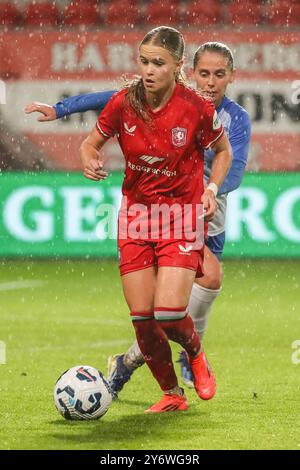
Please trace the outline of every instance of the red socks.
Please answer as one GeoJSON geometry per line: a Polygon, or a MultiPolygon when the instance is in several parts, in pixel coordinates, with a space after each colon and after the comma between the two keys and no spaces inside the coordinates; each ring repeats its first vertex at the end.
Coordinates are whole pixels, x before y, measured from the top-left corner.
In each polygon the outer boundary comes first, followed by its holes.
{"type": "Polygon", "coordinates": [[[194,357],[199,353],[201,345],[199,335],[195,327],[192,319],[185,308],[181,308],[175,309],[176,308],[157,307],[154,312],[155,318],[170,340],[177,342],[184,348],[190,357],[194,357]]]}
{"type": "Polygon", "coordinates": [[[171,349],[166,335],[158,323],[154,318],[152,313],[133,313],[132,311],[131,315],[136,334],[136,336],[140,349],[149,368],[163,391],[170,390],[178,385],[177,379],[172,361],[171,349]]]}
{"type": "Polygon", "coordinates": [[[178,343],[185,349],[190,357],[194,357],[200,352],[200,341],[199,336],[192,319],[187,313],[186,308],[174,309],[162,307],[163,308],[156,308],[154,312],[155,319],[152,312],[132,312],[131,316],[138,343],[145,360],[155,378],[163,391],[169,390],[177,386],[178,383],[173,364],[171,349],[168,340],[169,339],[178,343]]]}

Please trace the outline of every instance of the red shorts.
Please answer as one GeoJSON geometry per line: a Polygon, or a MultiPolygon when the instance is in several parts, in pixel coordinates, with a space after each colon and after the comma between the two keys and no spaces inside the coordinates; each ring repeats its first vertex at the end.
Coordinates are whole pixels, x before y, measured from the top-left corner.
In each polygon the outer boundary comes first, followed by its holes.
{"type": "Polygon", "coordinates": [[[178,240],[165,240],[154,242],[144,240],[122,239],[118,241],[119,253],[119,266],[121,275],[147,268],[151,266],[163,267],[180,267],[192,270],[196,272],[196,277],[203,277],[203,260],[204,246],[200,249],[193,249],[192,244],[186,241],[178,240]]]}

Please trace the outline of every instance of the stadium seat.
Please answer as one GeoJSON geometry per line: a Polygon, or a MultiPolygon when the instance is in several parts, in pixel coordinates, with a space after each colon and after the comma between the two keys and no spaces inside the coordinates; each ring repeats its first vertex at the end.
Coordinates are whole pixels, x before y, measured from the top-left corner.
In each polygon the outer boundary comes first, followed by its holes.
{"type": "Polygon", "coordinates": [[[263,15],[261,2],[252,1],[244,3],[239,3],[232,1],[227,8],[227,23],[234,25],[260,25],[263,21],[263,15]]]}
{"type": "Polygon", "coordinates": [[[57,7],[54,2],[45,2],[37,3],[33,2],[26,7],[24,18],[24,23],[29,26],[57,26],[60,21],[60,13],[57,7]]]}
{"type": "Polygon", "coordinates": [[[155,0],[148,3],[145,7],[143,18],[143,22],[146,24],[157,25],[172,25],[180,23],[180,11],[179,6],[177,2],[169,1],[155,0]]]}
{"type": "Polygon", "coordinates": [[[82,1],[73,1],[65,8],[64,13],[64,24],[68,26],[91,25],[98,25],[101,21],[99,13],[97,10],[97,3],[86,2],[82,1]]]}
{"type": "Polygon", "coordinates": [[[21,17],[21,16],[17,8],[14,4],[6,2],[7,3],[1,3],[0,6],[0,26],[11,26],[18,25],[20,21],[21,17]]]}
{"type": "Polygon", "coordinates": [[[277,0],[266,5],[265,18],[267,23],[274,26],[289,26],[296,25],[300,24],[300,5],[299,1],[291,0],[277,0]]]}
{"type": "Polygon", "coordinates": [[[209,8],[206,3],[201,3],[194,1],[187,3],[185,9],[184,19],[187,25],[195,25],[204,26],[207,24],[211,25],[219,22],[221,18],[221,14],[222,10],[219,0],[214,0],[209,3],[209,8]]]}
{"type": "Polygon", "coordinates": [[[105,9],[105,20],[104,18],[105,25],[112,26],[124,25],[125,26],[136,25],[139,21],[139,10],[137,5],[135,1],[128,1],[125,5],[123,0],[118,0],[113,2],[108,2],[105,9]]]}

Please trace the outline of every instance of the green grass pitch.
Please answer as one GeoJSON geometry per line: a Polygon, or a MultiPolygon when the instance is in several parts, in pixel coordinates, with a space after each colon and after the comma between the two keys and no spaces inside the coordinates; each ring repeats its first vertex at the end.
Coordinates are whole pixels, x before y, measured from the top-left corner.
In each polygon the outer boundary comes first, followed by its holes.
{"type": "MultiPolygon", "coordinates": [[[[1,262],[0,287],[0,340],[6,343],[6,364],[0,365],[0,449],[142,449],[300,449],[299,417],[300,413],[300,365],[292,363],[293,342],[300,339],[300,263],[283,261],[226,261],[223,292],[215,304],[205,342],[205,349],[215,371],[218,386],[215,398],[209,402],[200,401],[193,390],[186,390],[190,406],[187,412],[151,416],[143,414],[143,410],[160,398],[160,391],[146,366],[139,369],[103,418],[94,422],[67,422],[55,410],[52,393],[55,381],[64,370],[81,363],[96,366],[105,373],[107,355],[126,350],[133,338],[133,331],[122,292],[117,265],[112,261],[11,261],[1,262]],[[35,282],[26,286],[25,281],[35,282]]],[[[174,345],[174,359],[177,359],[178,346],[174,345]]]]}

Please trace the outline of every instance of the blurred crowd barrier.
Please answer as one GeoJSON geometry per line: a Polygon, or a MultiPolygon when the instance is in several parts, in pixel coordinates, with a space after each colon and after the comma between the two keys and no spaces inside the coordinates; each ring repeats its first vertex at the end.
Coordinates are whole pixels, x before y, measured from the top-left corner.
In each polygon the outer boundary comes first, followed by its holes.
{"type": "MultiPolygon", "coordinates": [[[[37,101],[53,104],[67,96],[96,91],[119,89],[124,83],[124,74],[128,79],[138,72],[137,49],[145,31],[93,31],[83,32],[53,30],[44,32],[40,30],[18,31],[10,29],[0,32],[0,76],[2,88],[5,92],[5,104],[0,105],[0,150],[2,170],[25,169],[80,170],[78,152],[79,144],[96,123],[97,112],[79,114],[49,123],[38,123],[36,115],[24,115],[23,108],[28,102],[37,101]]],[[[248,171],[300,171],[300,32],[281,31],[235,32],[213,30],[199,33],[181,28],[187,43],[185,69],[187,76],[192,63],[193,53],[202,42],[213,40],[225,42],[232,48],[238,72],[236,82],[228,88],[228,95],[248,109],[253,125],[248,171]]],[[[117,142],[113,140],[106,145],[103,155],[107,168],[111,170],[123,169],[123,160],[117,142]]]]}

